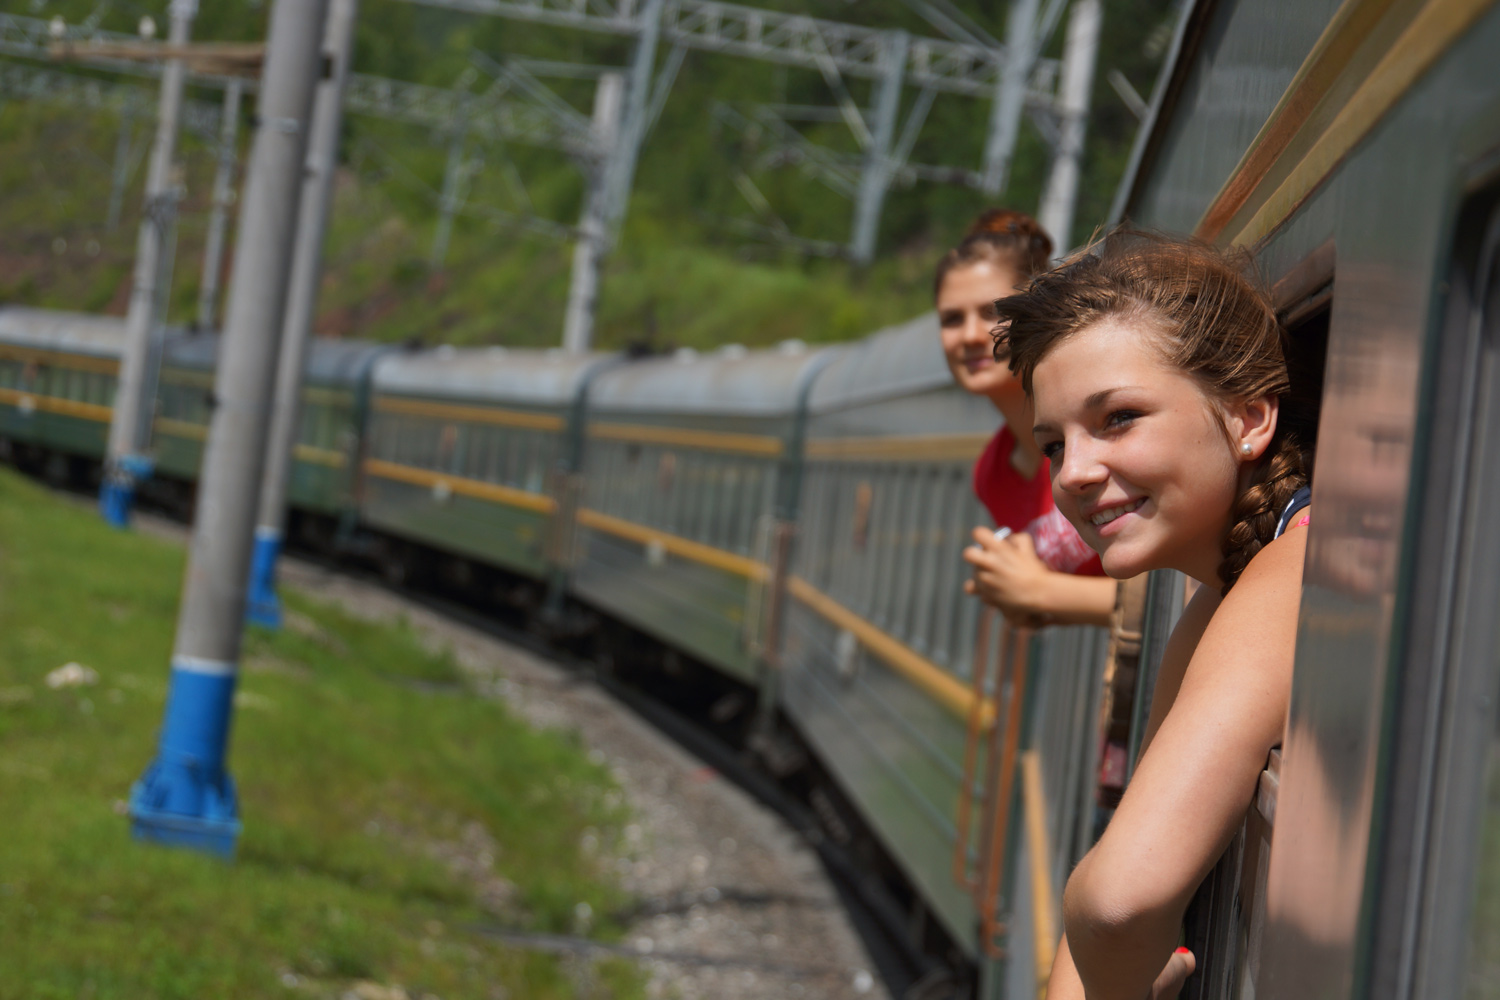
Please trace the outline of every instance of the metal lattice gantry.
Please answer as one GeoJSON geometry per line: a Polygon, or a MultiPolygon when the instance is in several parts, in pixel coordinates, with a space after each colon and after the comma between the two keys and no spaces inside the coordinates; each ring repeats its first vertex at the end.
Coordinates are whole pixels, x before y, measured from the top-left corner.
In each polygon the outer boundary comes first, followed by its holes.
{"type": "MultiPolygon", "coordinates": [[[[691,49],[729,53],[815,70],[831,65],[842,74],[876,80],[889,72],[883,61],[887,30],[711,0],[668,0],[662,5],[660,27],[662,42],[691,49]]],[[[1000,82],[1007,50],[968,42],[912,37],[903,72],[911,86],[973,96],[991,96],[1000,82]]],[[[619,35],[636,35],[643,29],[638,0],[410,0],[424,5],[619,35]]],[[[1056,60],[1036,59],[1039,83],[1056,78],[1056,60]]],[[[1038,89],[1035,97],[1050,103],[1052,94],[1038,89]]]]}
{"type": "MultiPolygon", "coordinates": [[[[139,87],[108,80],[81,76],[71,73],[14,63],[0,63],[0,94],[10,99],[54,101],[91,110],[153,118],[156,112],[155,95],[139,87]]],[[[199,136],[212,140],[220,128],[221,108],[205,101],[185,101],[182,110],[182,125],[199,136]]]]}
{"type": "MultiPolygon", "coordinates": [[[[591,155],[588,118],[568,107],[571,118],[558,112],[559,100],[543,101],[535,98],[536,89],[513,85],[484,97],[458,88],[443,88],[369,75],[351,74],[346,97],[346,111],[441,129],[450,128],[461,117],[467,120],[467,129],[485,141],[511,141],[557,149],[572,155],[591,155]]],[[[0,55],[47,61],[55,43],[67,43],[72,56],[97,68],[150,78],[160,77],[161,67],[158,63],[89,56],[90,42],[115,43],[134,40],[135,36],[84,25],[65,25],[61,34],[55,34],[51,23],[43,19],[0,13],[0,55]]],[[[220,90],[237,84],[249,92],[257,90],[257,81],[213,74],[188,72],[189,83],[220,90]]]]}
{"type": "MultiPolygon", "coordinates": [[[[494,80],[479,94],[467,87],[479,73],[472,70],[463,85],[445,88],[356,73],[350,74],[345,91],[345,110],[349,113],[418,125],[450,135],[449,158],[432,258],[440,266],[455,214],[473,214],[462,198],[465,180],[472,176],[477,163],[469,154],[470,142],[493,146],[509,142],[555,149],[569,156],[585,170],[602,155],[588,119],[535,78],[520,60],[501,65],[492,61],[485,67],[494,80]]],[[[90,51],[135,41],[134,35],[100,29],[92,23],[69,25],[20,15],[0,14],[0,56],[46,61],[59,46],[74,59],[100,69],[148,78],[160,77],[160,63],[116,58],[90,51]]],[[[257,81],[203,72],[187,72],[189,83],[230,92],[257,90],[257,81]]],[[[90,79],[55,72],[52,90],[67,89],[77,79],[85,97],[90,79]]],[[[513,221],[552,233],[570,231],[550,221],[517,217],[513,221]]],[[[193,111],[186,124],[207,135],[214,127],[208,117],[193,111]]],[[[17,79],[24,79],[27,71],[18,68],[17,79]]],[[[215,229],[222,220],[216,206],[215,229]]],[[[127,106],[121,121],[132,118],[127,106]]]]}
{"type": "MultiPolygon", "coordinates": [[[[1029,111],[1051,133],[1057,105],[1058,61],[1039,58],[1042,44],[1060,12],[1062,0],[1050,0],[1044,13],[1038,0],[1014,0],[1005,45],[985,44],[954,15],[932,7],[929,0],[909,0],[931,23],[949,26],[962,39],[939,39],[713,0],[408,0],[423,5],[636,38],[627,103],[614,154],[628,165],[612,171],[608,212],[613,230],[623,216],[628,183],[644,132],[635,112],[638,95],[650,84],[657,44],[670,45],[672,74],[687,49],[736,55],[818,71],[829,85],[862,153],[848,255],[863,263],[873,258],[879,219],[891,182],[901,176],[964,183],[994,195],[1005,187],[1022,115],[1029,111]],[[910,167],[905,162],[938,92],[993,100],[982,164],[977,169],[910,167]],[[846,77],[870,80],[874,91],[870,109],[858,107],[843,82],[846,77]],[[902,94],[908,86],[920,91],[905,121],[901,122],[902,94]]],[[[654,89],[661,95],[664,68],[654,89]]]]}

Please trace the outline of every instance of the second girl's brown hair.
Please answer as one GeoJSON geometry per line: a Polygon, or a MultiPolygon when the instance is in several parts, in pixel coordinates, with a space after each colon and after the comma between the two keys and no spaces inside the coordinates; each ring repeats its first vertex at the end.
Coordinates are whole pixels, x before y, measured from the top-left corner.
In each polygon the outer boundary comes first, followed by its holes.
{"type": "MultiPolygon", "coordinates": [[[[1247,254],[1217,249],[1201,242],[1130,230],[1119,230],[1054,270],[1036,277],[1026,292],[997,301],[996,358],[1008,362],[1030,394],[1035,367],[1059,342],[1108,316],[1137,321],[1150,331],[1168,363],[1195,378],[1211,398],[1227,402],[1272,395],[1284,400],[1292,389],[1285,358],[1286,336],[1268,296],[1249,278],[1251,260],[1247,254]]],[[[1218,571],[1226,595],[1252,557],[1273,538],[1279,515],[1297,489],[1307,483],[1310,457],[1297,432],[1281,418],[1269,447],[1257,461],[1250,485],[1235,501],[1218,571]]]]}
{"type": "Polygon", "coordinates": [[[1023,277],[1029,278],[1049,267],[1054,243],[1035,219],[1024,213],[1010,209],[992,208],[981,214],[970,226],[961,242],[944,256],[937,265],[934,282],[934,298],[938,294],[948,273],[957,268],[984,262],[1011,267],[1023,277]]]}

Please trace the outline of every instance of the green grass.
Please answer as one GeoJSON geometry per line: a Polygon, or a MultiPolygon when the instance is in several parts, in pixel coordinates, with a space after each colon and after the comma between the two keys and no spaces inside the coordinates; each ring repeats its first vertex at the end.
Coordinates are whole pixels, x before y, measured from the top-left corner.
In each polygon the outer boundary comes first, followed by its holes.
{"type": "MultiPolygon", "coordinates": [[[[163,704],[184,556],[176,545],[107,529],[90,509],[54,498],[6,469],[0,474],[0,998],[340,996],[360,980],[402,985],[412,996],[548,998],[574,996],[582,974],[593,997],[639,997],[643,978],[632,965],[616,963],[583,973],[553,957],[507,949],[469,930],[475,923],[567,932],[580,901],[600,915],[618,911],[625,901],[597,858],[579,847],[587,832],[612,845],[624,816],[606,773],[565,733],[532,731],[501,704],[472,695],[451,656],[427,651],[407,626],[365,623],[302,595],[289,594],[298,627],[247,635],[230,758],[246,827],[235,864],[131,841],[119,804],[152,755],[163,704]],[[98,671],[97,685],[53,690],[43,682],[48,671],[72,660],[98,671]],[[488,892],[480,892],[468,874],[494,858],[488,892]]],[[[620,932],[606,920],[593,933],[608,937],[620,932]]]]}

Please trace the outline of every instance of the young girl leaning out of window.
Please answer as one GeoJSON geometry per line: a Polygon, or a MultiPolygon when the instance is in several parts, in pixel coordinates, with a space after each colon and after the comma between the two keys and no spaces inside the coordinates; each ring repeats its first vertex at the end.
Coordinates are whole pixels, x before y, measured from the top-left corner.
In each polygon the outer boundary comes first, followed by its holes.
{"type": "Polygon", "coordinates": [[[1110,825],[1067,882],[1063,908],[1065,934],[1047,988],[1049,1000],[1141,1000],[1176,997],[1196,958],[1178,945],[1186,905],[1243,820],[1270,750],[1281,742],[1290,690],[1306,531],[1308,520],[1306,429],[1290,428],[1283,404],[1292,390],[1283,351],[1285,335],[1267,298],[1245,277],[1244,261],[1204,245],[1123,231],[1033,281],[1025,292],[997,302],[996,357],[1007,357],[1034,406],[1034,438],[1046,460],[1056,503],[1115,579],[1163,568],[1178,569],[1201,584],[1166,646],[1139,764],[1110,825]]]}
{"type": "Polygon", "coordinates": [[[1033,218],[1015,210],[989,209],[972,223],[963,240],[939,261],[933,283],[943,351],[956,385],[968,393],[988,398],[1006,421],[983,450],[973,470],[974,489],[1000,531],[977,526],[965,555],[973,570],[965,590],[999,609],[1016,624],[1039,625],[1051,622],[1108,625],[1115,599],[1116,583],[1104,577],[1097,557],[1055,508],[1043,462],[1030,435],[1031,408],[1018,379],[994,357],[995,301],[1024,289],[1032,277],[1049,266],[1053,243],[1033,218]]]}

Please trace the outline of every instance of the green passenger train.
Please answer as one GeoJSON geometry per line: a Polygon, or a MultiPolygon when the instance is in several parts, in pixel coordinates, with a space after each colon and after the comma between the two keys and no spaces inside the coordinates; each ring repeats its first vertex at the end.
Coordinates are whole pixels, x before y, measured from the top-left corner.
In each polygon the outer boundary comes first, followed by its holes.
{"type": "MultiPolygon", "coordinates": [[[[502,349],[398,351],[324,342],[314,350],[295,461],[292,539],[366,553],[398,581],[433,574],[451,583],[472,582],[564,630],[599,627],[601,654],[625,658],[621,634],[652,636],[671,662],[711,672],[744,697],[703,706],[713,725],[739,721],[772,772],[817,775],[811,798],[829,838],[846,837],[902,910],[897,931],[946,957],[956,975],[927,979],[922,996],[1037,997],[1060,933],[1060,891],[1120,792],[1100,776],[1105,745],[1135,746],[1164,639],[1182,605],[1184,581],[1162,572],[1125,593],[1116,630],[1007,631],[962,593],[961,547],[984,515],[969,487],[970,464],[995,426],[994,410],[951,386],[929,316],[845,346],[632,357],[502,349]]],[[[1113,212],[1116,218],[1252,248],[1292,335],[1296,360],[1323,383],[1293,700],[1284,745],[1268,762],[1242,830],[1190,909],[1187,936],[1202,965],[1184,994],[1207,998],[1500,998],[1500,780],[1499,525],[1486,511],[1500,487],[1500,10],[1489,0],[1195,0],[1186,4],[1113,212]]],[[[0,309],[0,445],[11,460],[60,478],[90,476],[102,455],[122,328],[108,318],[0,309]]],[[[212,336],[166,335],[152,432],[161,480],[187,488],[195,477],[211,409],[212,336]]]]}

